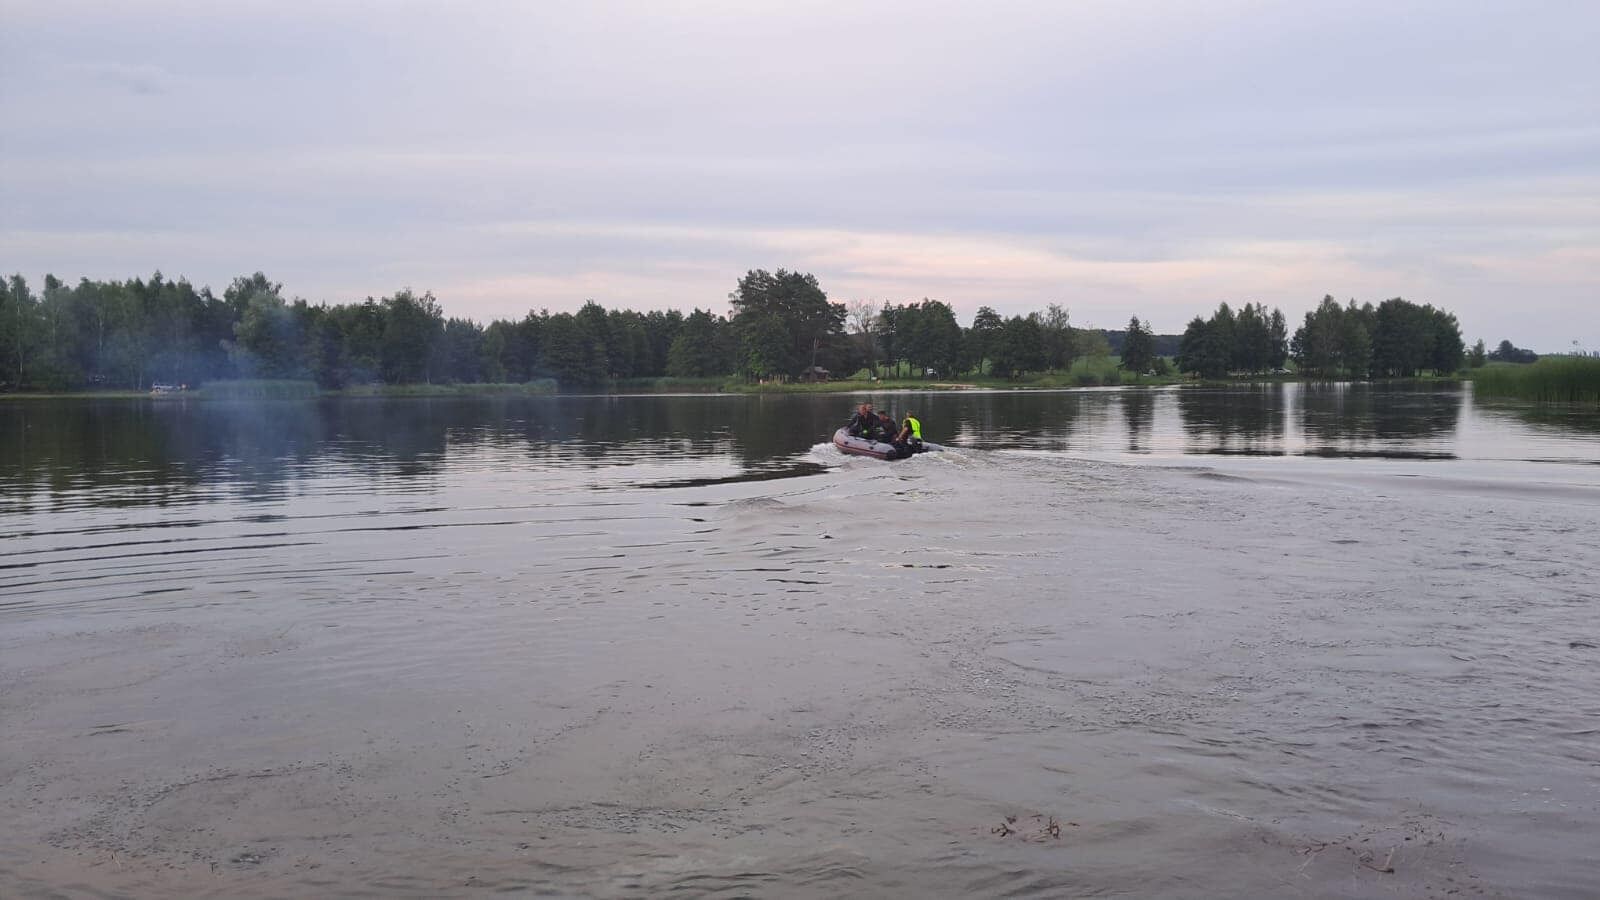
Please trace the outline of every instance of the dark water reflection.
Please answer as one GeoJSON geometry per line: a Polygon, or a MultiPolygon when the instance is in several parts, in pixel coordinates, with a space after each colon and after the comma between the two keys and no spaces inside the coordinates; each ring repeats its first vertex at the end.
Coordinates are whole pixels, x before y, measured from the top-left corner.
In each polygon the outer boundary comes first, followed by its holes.
{"type": "MultiPolygon", "coordinates": [[[[846,416],[860,395],[371,399],[245,404],[175,400],[0,402],[0,511],[68,505],[133,506],[203,501],[219,492],[236,499],[275,499],[309,477],[343,479],[329,489],[391,493],[429,490],[445,472],[533,468],[571,484],[638,483],[690,484],[813,473],[834,459],[817,447],[846,416]]],[[[1464,387],[1444,383],[1407,386],[1269,384],[1206,388],[872,395],[880,408],[919,413],[931,439],[974,448],[1044,451],[1113,458],[1301,457],[1593,463],[1600,455],[1600,415],[1475,405],[1464,387]]]]}
{"type": "Polygon", "coordinates": [[[1147,451],[1154,430],[1155,414],[1155,396],[1147,391],[1130,391],[1122,396],[1121,403],[1127,436],[1127,452],[1135,454],[1147,451]]]}
{"type": "Polygon", "coordinates": [[[1349,384],[1307,385],[1298,392],[1302,400],[1302,419],[1308,438],[1320,448],[1362,450],[1374,442],[1391,442],[1397,444],[1449,440],[1455,436],[1465,406],[1463,393],[1459,386],[1423,383],[1403,390],[1349,384]]]}
{"type": "Polygon", "coordinates": [[[1282,385],[1246,385],[1223,393],[1201,390],[1180,392],[1176,395],[1188,452],[1202,454],[1280,455],[1285,452],[1284,442],[1289,397],[1282,385]]]}

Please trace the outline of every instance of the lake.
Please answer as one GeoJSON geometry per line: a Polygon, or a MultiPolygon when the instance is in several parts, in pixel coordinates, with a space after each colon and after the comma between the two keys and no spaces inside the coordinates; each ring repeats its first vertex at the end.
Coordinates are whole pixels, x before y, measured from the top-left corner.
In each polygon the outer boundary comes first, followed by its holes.
{"type": "Polygon", "coordinates": [[[0,896],[440,896],[495,891],[598,897],[689,896],[1593,897],[1600,882],[1600,587],[1600,414],[1475,402],[1468,386],[1270,385],[1240,387],[871,394],[879,408],[916,412],[945,451],[894,463],[840,456],[826,441],[864,395],[578,396],[238,404],[177,399],[0,402],[0,896]]]}

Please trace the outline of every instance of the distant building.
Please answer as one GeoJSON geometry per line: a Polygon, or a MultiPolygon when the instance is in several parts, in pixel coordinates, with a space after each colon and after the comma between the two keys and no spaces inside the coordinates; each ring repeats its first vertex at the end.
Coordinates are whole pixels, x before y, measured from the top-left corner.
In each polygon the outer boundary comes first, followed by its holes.
{"type": "Polygon", "coordinates": [[[830,371],[820,366],[811,366],[802,373],[802,379],[811,382],[825,382],[830,380],[831,375],[830,371]]]}

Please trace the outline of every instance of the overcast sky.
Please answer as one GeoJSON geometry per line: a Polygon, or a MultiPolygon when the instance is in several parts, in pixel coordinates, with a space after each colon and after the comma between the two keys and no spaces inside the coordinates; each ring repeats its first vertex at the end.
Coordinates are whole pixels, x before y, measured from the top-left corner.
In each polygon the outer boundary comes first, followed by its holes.
{"type": "Polygon", "coordinates": [[[1119,328],[1134,313],[1171,332],[1220,301],[1280,304],[1295,321],[1324,294],[1373,302],[1396,295],[1457,311],[1466,336],[1554,350],[1600,342],[1600,2],[1363,2],[776,2],[270,3],[0,2],[0,267],[30,276],[121,278],[159,271],[217,287],[258,268],[308,300],[348,301],[405,287],[434,291],[450,313],[484,319],[581,305],[726,309],[726,294],[749,267],[813,271],[833,299],[949,300],[965,323],[980,304],[1013,314],[1063,302],[1077,323],[1119,328]]]}

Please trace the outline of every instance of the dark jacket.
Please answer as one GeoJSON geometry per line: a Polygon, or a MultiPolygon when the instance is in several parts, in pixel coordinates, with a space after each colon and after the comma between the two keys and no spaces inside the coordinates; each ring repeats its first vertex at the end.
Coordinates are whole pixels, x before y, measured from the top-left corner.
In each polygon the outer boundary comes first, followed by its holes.
{"type": "Polygon", "coordinates": [[[872,437],[877,427],[877,417],[872,414],[863,416],[859,411],[852,415],[847,425],[847,433],[852,436],[859,437],[872,437]]]}

